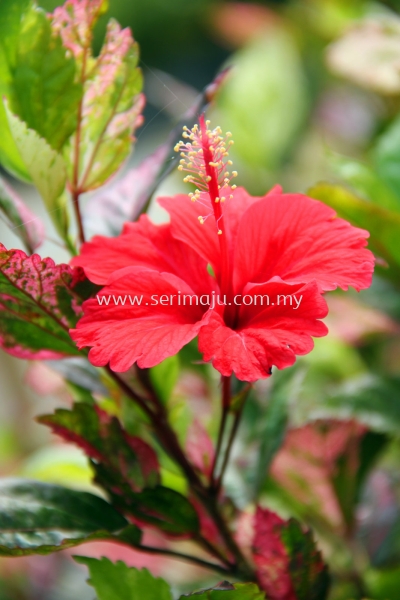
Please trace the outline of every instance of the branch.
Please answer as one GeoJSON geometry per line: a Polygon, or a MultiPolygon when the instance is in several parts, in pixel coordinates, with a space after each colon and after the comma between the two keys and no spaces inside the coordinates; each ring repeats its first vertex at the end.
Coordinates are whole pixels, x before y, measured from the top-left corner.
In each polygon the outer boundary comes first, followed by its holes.
{"type": "Polygon", "coordinates": [[[168,549],[155,548],[147,546],[140,545],[133,547],[137,550],[152,554],[158,554],[172,557],[183,561],[190,562],[199,566],[205,568],[215,571],[223,575],[234,575],[235,571],[232,569],[227,569],[221,566],[190,555],[188,555],[168,549]]]}
{"type": "Polygon", "coordinates": [[[87,57],[90,47],[90,40],[86,42],[83,50],[82,63],[82,67],[80,80],[82,85],[82,96],[79,101],[77,119],[77,127],[75,135],[73,173],[71,185],[71,193],[79,234],[79,239],[82,245],[85,241],[85,237],[81,213],[79,203],[80,192],[79,185],[80,146],[81,138],[83,107],[84,93],[84,85],[86,78],[87,57]]]}
{"type": "Polygon", "coordinates": [[[251,388],[251,385],[249,385],[243,391],[240,396],[239,400],[240,404],[236,411],[233,424],[229,438],[222,465],[220,473],[217,481],[215,487],[215,492],[217,497],[221,488],[223,480],[224,475],[230,458],[231,452],[236,435],[238,430],[244,407],[248,394],[251,388]]]}
{"type": "Polygon", "coordinates": [[[79,191],[72,191],[72,201],[75,213],[76,220],[78,228],[79,240],[82,245],[85,241],[85,235],[83,226],[83,222],[81,213],[79,201],[80,193],[79,191]]]}
{"type": "Polygon", "coordinates": [[[221,450],[227,419],[229,413],[231,397],[230,396],[231,377],[227,377],[221,376],[222,398],[222,413],[218,435],[217,443],[213,461],[212,469],[210,479],[210,490],[215,488],[215,474],[218,461],[221,450]]]}
{"type": "MultiPolygon", "coordinates": [[[[161,443],[166,451],[182,469],[194,493],[206,509],[212,518],[227,548],[236,561],[237,575],[246,579],[254,579],[254,573],[235,540],[219,508],[217,498],[211,494],[208,488],[204,486],[196,471],[187,458],[181,447],[174,431],[169,423],[165,409],[159,399],[153,396],[153,402],[157,401],[159,409],[156,413],[149,407],[146,400],[126,384],[120,376],[107,367],[108,373],[120,386],[126,394],[130,398],[140,406],[149,417],[161,443]]],[[[202,545],[207,548],[209,552],[225,563],[231,569],[231,563],[207,540],[202,539],[202,545]]],[[[154,389],[151,394],[155,394],[154,389]]]]}

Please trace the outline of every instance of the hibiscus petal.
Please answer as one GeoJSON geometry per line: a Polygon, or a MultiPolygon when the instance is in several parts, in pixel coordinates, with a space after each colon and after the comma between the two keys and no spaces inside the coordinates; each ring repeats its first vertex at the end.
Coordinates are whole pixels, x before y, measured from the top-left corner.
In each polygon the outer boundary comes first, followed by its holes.
{"type": "MultiPolygon", "coordinates": [[[[208,194],[202,192],[200,200],[192,203],[187,195],[182,194],[172,197],[160,197],[157,202],[170,214],[171,220],[172,235],[176,238],[189,245],[211,265],[218,278],[220,270],[220,249],[215,219],[210,215],[201,226],[197,218],[206,216],[212,209],[208,194]]],[[[224,221],[229,247],[233,251],[240,221],[246,210],[253,204],[261,199],[260,197],[251,197],[244,188],[238,188],[234,190],[228,189],[224,194],[227,198],[223,210],[224,221]],[[233,198],[229,199],[230,194],[233,198]]],[[[278,194],[281,189],[278,185],[273,191],[278,194]]]]}
{"type": "Polygon", "coordinates": [[[214,281],[207,273],[207,263],[191,248],[186,244],[172,237],[170,224],[156,226],[144,214],[138,222],[125,224],[123,233],[116,238],[101,236],[96,236],[89,242],[83,244],[80,255],[72,259],[71,264],[82,267],[86,275],[92,282],[103,285],[109,281],[109,277],[116,271],[125,267],[136,266],[155,270],[159,272],[170,272],[185,280],[193,289],[200,294],[216,289],[214,281]]]}
{"type": "MultiPolygon", "coordinates": [[[[271,300],[271,306],[240,306],[237,326],[234,329],[227,327],[219,314],[212,313],[209,322],[202,327],[199,334],[199,349],[203,353],[205,361],[212,361],[213,366],[224,376],[229,376],[234,372],[238,379],[244,381],[252,381],[270,376],[272,365],[281,369],[293,365],[296,355],[305,355],[313,349],[314,344],[311,336],[321,337],[327,334],[327,328],[319,319],[325,317],[328,311],[326,303],[319,291],[316,282],[303,285],[290,285],[283,282],[271,282],[266,284],[246,286],[245,293],[254,296],[268,296],[271,300]],[[295,295],[297,299],[291,307],[289,303],[277,305],[277,297],[295,295]]],[[[236,302],[243,302],[240,298],[236,302]]]]}
{"type": "Polygon", "coordinates": [[[104,288],[96,297],[85,302],[83,306],[85,316],[79,321],[76,329],[70,331],[71,336],[80,348],[90,345],[89,360],[96,366],[103,366],[109,363],[113,370],[119,372],[127,371],[135,362],[142,368],[148,368],[177,353],[181,348],[195,337],[203,323],[208,321],[207,307],[197,306],[194,299],[192,307],[188,302],[184,305],[179,305],[178,294],[194,296],[194,291],[183,281],[172,274],[134,269],[124,269],[123,275],[104,288]],[[108,307],[104,301],[100,306],[98,298],[111,298],[108,307]],[[124,305],[116,304],[112,297],[125,299],[124,305]],[[170,296],[175,296],[171,303],[170,296]]]}
{"type": "Polygon", "coordinates": [[[266,282],[276,275],[288,282],[308,282],[315,279],[323,291],[332,290],[339,286],[345,290],[351,285],[357,290],[368,287],[371,283],[374,261],[372,253],[365,248],[369,234],[365,231],[354,227],[342,219],[335,217],[336,213],[329,207],[320,202],[299,194],[271,194],[249,208],[243,216],[238,232],[234,263],[235,267],[234,278],[235,289],[240,291],[247,282],[266,282]]]}

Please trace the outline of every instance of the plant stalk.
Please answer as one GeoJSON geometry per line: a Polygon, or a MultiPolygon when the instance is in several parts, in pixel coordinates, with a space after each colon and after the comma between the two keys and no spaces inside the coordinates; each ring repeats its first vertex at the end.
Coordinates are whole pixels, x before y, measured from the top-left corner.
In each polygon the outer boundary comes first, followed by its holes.
{"type": "MultiPolygon", "coordinates": [[[[247,580],[254,580],[254,573],[241,551],[220,511],[217,499],[203,483],[195,470],[187,458],[181,447],[174,431],[170,426],[164,406],[158,399],[159,410],[155,412],[150,408],[145,399],[138,394],[117,374],[108,367],[107,370],[109,374],[118,384],[127,396],[139,405],[150,419],[162,445],[167,452],[177,463],[181,468],[187,479],[193,492],[206,509],[213,520],[229,552],[235,560],[236,572],[237,576],[247,580]]],[[[230,561],[222,557],[221,553],[207,541],[208,551],[221,560],[232,569],[230,561]]]]}

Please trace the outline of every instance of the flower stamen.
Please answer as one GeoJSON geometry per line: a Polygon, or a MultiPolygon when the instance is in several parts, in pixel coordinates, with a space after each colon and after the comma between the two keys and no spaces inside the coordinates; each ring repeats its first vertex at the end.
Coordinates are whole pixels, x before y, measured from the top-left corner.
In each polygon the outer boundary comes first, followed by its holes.
{"type": "MultiPolygon", "coordinates": [[[[199,191],[210,193],[210,184],[214,174],[219,190],[229,186],[232,179],[237,177],[237,171],[230,172],[229,168],[233,163],[228,158],[229,154],[228,149],[233,143],[233,140],[229,140],[232,134],[228,131],[223,138],[221,128],[217,127],[212,130],[209,129],[210,121],[205,121],[206,129],[200,127],[196,124],[190,131],[185,125],[183,133],[183,139],[189,141],[179,141],[174,148],[176,152],[180,152],[181,159],[178,168],[179,171],[185,171],[190,174],[184,177],[184,182],[196,185],[199,191]],[[205,146],[211,156],[211,160],[206,158],[205,146]],[[210,168],[214,171],[212,176],[209,172],[210,168]]],[[[190,194],[192,202],[198,200],[200,193],[190,194]]],[[[225,201],[217,195],[213,200],[216,203],[225,201]]]]}

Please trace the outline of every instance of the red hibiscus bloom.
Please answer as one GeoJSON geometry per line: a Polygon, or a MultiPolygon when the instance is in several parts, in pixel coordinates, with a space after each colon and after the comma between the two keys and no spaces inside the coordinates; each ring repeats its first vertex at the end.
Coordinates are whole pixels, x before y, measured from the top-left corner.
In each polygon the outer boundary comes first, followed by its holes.
{"type": "Polygon", "coordinates": [[[190,171],[185,180],[196,184],[197,188],[190,201],[186,195],[158,199],[160,204],[170,213],[170,223],[156,227],[145,215],[136,223],[127,224],[118,238],[97,237],[83,245],[81,255],[73,259],[73,264],[81,266],[90,280],[104,286],[98,296],[84,303],[84,316],[70,333],[79,347],[90,346],[89,358],[96,367],[109,364],[114,371],[126,371],[136,362],[141,367],[151,367],[177,352],[194,337],[199,336],[199,349],[221,374],[228,376],[233,372],[240,380],[251,381],[268,376],[273,365],[282,368],[292,365],[296,356],[310,352],[314,346],[312,338],[326,335],[327,329],[320,319],[327,315],[327,307],[321,292],[351,286],[358,290],[370,286],[373,269],[373,256],[365,247],[368,233],[336,217],[332,208],[300,194],[283,194],[279,187],[263,197],[251,197],[246,191],[231,184],[230,162],[227,158],[227,140],[221,137],[219,128],[210,132],[202,117],[199,125],[183,134],[190,142],[177,144],[182,156],[180,170],[190,171]],[[285,297],[298,298],[293,304],[276,299],[285,297]]]}

